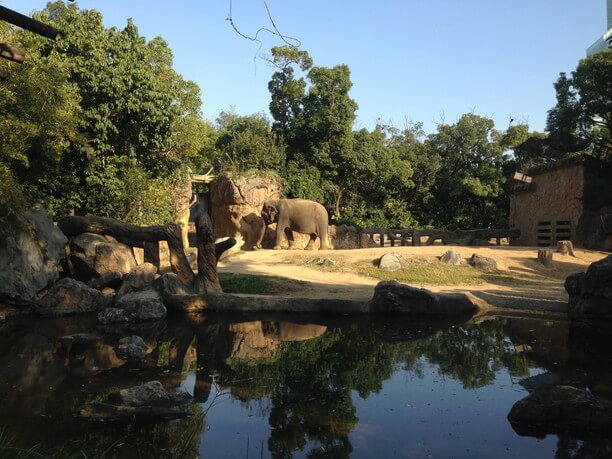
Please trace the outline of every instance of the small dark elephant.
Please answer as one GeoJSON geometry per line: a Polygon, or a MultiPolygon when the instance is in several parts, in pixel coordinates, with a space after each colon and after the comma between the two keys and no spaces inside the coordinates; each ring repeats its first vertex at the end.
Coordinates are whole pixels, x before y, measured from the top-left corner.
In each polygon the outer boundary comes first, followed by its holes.
{"type": "Polygon", "coordinates": [[[261,215],[266,226],[272,223],[277,223],[275,244],[273,249],[277,250],[281,248],[282,236],[284,232],[288,240],[290,249],[294,247],[293,231],[310,235],[310,239],[304,250],[313,250],[316,238],[320,237],[320,248],[323,250],[329,249],[328,234],[328,214],[326,209],[320,204],[316,202],[302,199],[281,199],[265,202],[262,209],[261,215]]]}

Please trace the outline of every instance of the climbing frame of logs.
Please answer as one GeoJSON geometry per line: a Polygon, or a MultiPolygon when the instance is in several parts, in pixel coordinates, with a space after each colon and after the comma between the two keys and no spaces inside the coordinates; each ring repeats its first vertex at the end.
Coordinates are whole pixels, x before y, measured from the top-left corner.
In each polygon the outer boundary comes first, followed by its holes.
{"type": "Polygon", "coordinates": [[[512,240],[520,236],[520,231],[516,229],[485,229],[463,230],[421,229],[399,229],[377,228],[367,228],[362,230],[360,234],[366,234],[374,241],[375,236],[379,236],[378,244],[382,247],[386,246],[387,239],[390,243],[391,247],[398,246],[420,246],[422,238],[427,237],[425,245],[433,245],[437,240],[441,240],[442,244],[473,245],[476,241],[496,239],[497,245],[501,245],[501,239],[508,239],[512,245],[512,240]]]}

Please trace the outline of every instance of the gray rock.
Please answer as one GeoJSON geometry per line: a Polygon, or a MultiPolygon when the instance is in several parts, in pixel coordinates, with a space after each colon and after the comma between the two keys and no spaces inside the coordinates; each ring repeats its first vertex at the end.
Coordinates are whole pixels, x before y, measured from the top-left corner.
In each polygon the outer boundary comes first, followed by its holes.
{"type": "Polygon", "coordinates": [[[369,305],[371,313],[422,315],[431,315],[440,316],[456,314],[465,314],[475,312],[478,308],[478,300],[468,294],[435,294],[428,290],[398,283],[397,281],[380,281],[376,287],[374,295],[369,305]]]}
{"type": "Polygon", "coordinates": [[[391,271],[395,271],[406,268],[409,266],[408,262],[398,253],[394,252],[385,254],[381,257],[378,264],[379,268],[384,270],[391,271]]]}
{"type": "Polygon", "coordinates": [[[450,249],[444,253],[440,259],[441,262],[446,264],[453,265],[460,265],[462,261],[461,256],[459,252],[453,249],[450,249]]]}
{"type": "Polygon", "coordinates": [[[113,272],[103,276],[91,279],[87,284],[90,287],[102,291],[107,288],[111,288],[115,290],[122,285],[123,278],[123,274],[118,272],[113,272]]]}
{"type": "Polygon", "coordinates": [[[61,261],[65,256],[65,247],[68,241],[64,234],[53,223],[48,213],[41,209],[35,209],[24,213],[17,226],[12,223],[0,221],[3,227],[3,233],[0,237],[0,297],[12,303],[28,302],[34,299],[40,291],[46,288],[58,279],[58,267],[61,261]]]}
{"type": "Polygon", "coordinates": [[[309,259],[306,264],[313,264],[318,266],[327,267],[332,267],[337,265],[337,263],[331,259],[326,257],[314,257],[316,258],[309,259]]]}
{"type": "Polygon", "coordinates": [[[608,255],[607,257],[591,264],[585,273],[578,273],[570,276],[566,279],[565,286],[569,296],[569,314],[571,319],[589,319],[612,318],[612,255],[608,255]]]}
{"type": "Polygon", "coordinates": [[[150,381],[142,385],[120,390],[116,397],[109,398],[109,401],[126,406],[139,407],[144,406],[167,407],[183,404],[191,399],[190,395],[184,392],[173,393],[165,390],[160,381],[150,381]]]}
{"type": "Polygon", "coordinates": [[[493,271],[497,271],[497,264],[494,259],[477,254],[473,254],[469,261],[469,264],[474,267],[483,271],[491,272],[493,271]]]}
{"type": "Polygon", "coordinates": [[[157,267],[151,263],[146,262],[141,265],[134,267],[125,277],[121,286],[117,292],[117,299],[129,293],[141,290],[150,286],[153,282],[158,271],[157,267]]]}
{"type": "Polygon", "coordinates": [[[166,308],[162,302],[158,293],[152,290],[144,290],[146,291],[133,292],[125,295],[115,302],[116,307],[124,310],[126,316],[130,322],[137,321],[157,320],[165,318],[167,313],[166,308]]]}
{"type": "Polygon", "coordinates": [[[36,302],[36,311],[45,316],[61,316],[95,312],[100,311],[111,304],[111,300],[100,292],[87,286],[86,284],[71,278],[64,278],[58,282],[39,299],[36,302]]]}
{"type": "Polygon", "coordinates": [[[125,274],[129,273],[136,265],[136,262],[131,248],[125,244],[117,243],[99,243],[96,248],[96,257],[94,267],[95,271],[101,276],[114,272],[119,272],[125,274]]]}
{"type": "Polygon", "coordinates": [[[119,340],[117,348],[117,355],[121,358],[126,360],[137,361],[143,360],[146,357],[148,348],[145,342],[141,337],[133,335],[125,337],[119,340]]]}
{"type": "Polygon", "coordinates": [[[519,434],[540,436],[568,431],[595,432],[608,432],[612,426],[612,401],[607,400],[594,396],[588,391],[570,386],[545,386],[535,390],[532,394],[514,404],[508,416],[511,425],[519,434]]]}
{"type": "Polygon", "coordinates": [[[128,317],[123,309],[115,308],[106,308],[98,314],[97,318],[100,324],[128,323],[128,317]]]}

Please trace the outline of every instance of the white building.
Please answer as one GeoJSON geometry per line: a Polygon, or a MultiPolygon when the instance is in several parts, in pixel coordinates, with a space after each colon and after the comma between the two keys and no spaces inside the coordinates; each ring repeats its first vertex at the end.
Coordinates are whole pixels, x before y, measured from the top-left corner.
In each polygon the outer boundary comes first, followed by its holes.
{"type": "Polygon", "coordinates": [[[587,56],[606,50],[612,50],[612,0],[607,0],[607,32],[602,35],[596,42],[587,49],[587,56]]]}

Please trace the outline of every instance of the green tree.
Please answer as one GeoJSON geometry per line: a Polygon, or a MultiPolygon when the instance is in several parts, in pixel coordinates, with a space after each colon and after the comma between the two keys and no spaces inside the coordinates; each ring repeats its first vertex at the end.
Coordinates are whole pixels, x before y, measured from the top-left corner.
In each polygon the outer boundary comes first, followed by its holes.
{"type": "Polygon", "coordinates": [[[590,144],[589,153],[601,159],[608,160],[612,159],[612,83],[609,76],[612,72],[612,53],[604,52],[587,57],[581,61],[569,79],[565,73],[561,73],[559,78],[555,84],[557,103],[548,113],[546,130],[550,132],[550,139],[558,157],[563,157],[575,152],[583,150],[590,144]]]}
{"type": "Polygon", "coordinates": [[[45,168],[45,176],[37,182],[36,189],[53,213],[63,214],[74,208],[77,212],[110,216],[138,223],[142,221],[161,223],[171,218],[171,213],[153,204],[171,201],[173,185],[182,174],[180,170],[203,149],[207,141],[208,127],[201,121],[199,88],[192,82],[186,81],[172,69],[172,53],[163,39],[157,37],[150,41],[141,36],[131,19],[124,29],[104,28],[101,14],[94,10],[80,10],[74,5],[66,6],[61,2],[54,2],[36,16],[65,32],[53,41],[20,31],[32,65],[47,63],[61,70],[64,85],[50,81],[59,88],[72,87],[69,100],[78,110],[70,113],[77,132],[64,142],[55,168],[45,168]]]}
{"type": "Polygon", "coordinates": [[[234,172],[244,172],[249,170],[270,171],[278,171],[283,167],[285,160],[285,154],[284,147],[278,137],[271,129],[268,119],[262,114],[255,114],[248,116],[239,116],[232,112],[222,112],[217,119],[217,134],[213,164],[218,171],[226,170],[234,172]]]}
{"type": "Polygon", "coordinates": [[[506,211],[498,205],[498,199],[502,193],[505,180],[502,173],[503,157],[503,149],[499,142],[499,133],[494,128],[494,121],[474,114],[465,114],[453,125],[442,124],[438,126],[438,132],[429,136],[424,145],[430,150],[430,154],[439,156],[440,165],[431,189],[432,198],[428,203],[432,213],[433,224],[438,227],[463,229],[487,227],[504,224],[506,217],[506,211]]]}

